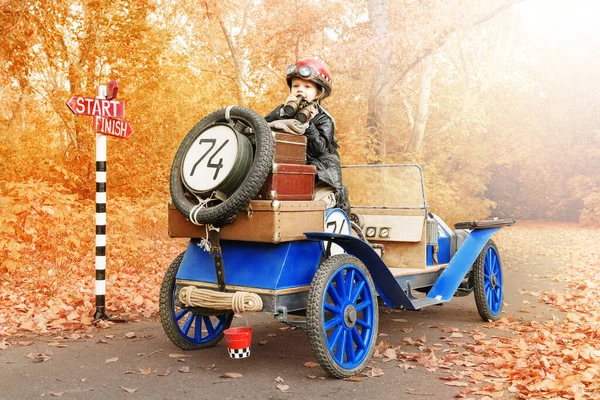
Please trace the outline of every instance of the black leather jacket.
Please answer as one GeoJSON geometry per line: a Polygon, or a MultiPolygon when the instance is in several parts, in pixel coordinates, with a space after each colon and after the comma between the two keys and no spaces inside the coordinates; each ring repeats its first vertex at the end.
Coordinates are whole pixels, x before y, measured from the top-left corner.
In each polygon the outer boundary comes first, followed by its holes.
{"type": "MultiPolygon", "coordinates": [[[[304,134],[307,138],[307,163],[315,166],[317,171],[317,178],[333,187],[335,191],[336,201],[336,206],[344,210],[350,216],[350,208],[346,186],[342,184],[341,162],[337,149],[339,146],[334,134],[335,126],[335,122],[327,110],[321,105],[319,105],[319,112],[309,123],[304,134]]],[[[282,104],[277,107],[269,114],[265,118],[267,122],[283,119],[281,115],[282,104]]]]}

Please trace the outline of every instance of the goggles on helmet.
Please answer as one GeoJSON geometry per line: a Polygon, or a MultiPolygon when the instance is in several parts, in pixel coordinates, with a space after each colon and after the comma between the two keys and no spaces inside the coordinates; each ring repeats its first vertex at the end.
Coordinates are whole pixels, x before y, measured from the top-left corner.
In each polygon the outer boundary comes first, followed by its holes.
{"type": "Polygon", "coordinates": [[[297,72],[298,75],[303,78],[307,78],[311,76],[312,74],[316,72],[309,66],[302,66],[298,69],[295,64],[291,64],[286,70],[286,75],[289,76],[293,75],[297,72]]]}

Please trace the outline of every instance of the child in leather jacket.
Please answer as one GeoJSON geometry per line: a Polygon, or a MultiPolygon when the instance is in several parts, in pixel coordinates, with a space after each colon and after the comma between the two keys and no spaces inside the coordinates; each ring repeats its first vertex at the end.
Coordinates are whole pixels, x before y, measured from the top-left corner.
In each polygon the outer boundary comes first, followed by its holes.
{"type": "Polygon", "coordinates": [[[335,126],[335,121],[328,111],[322,106],[321,101],[330,95],[332,90],[332,82],[331,75],[327,67],[317,59],[302,59],[288,67],[286,71],[286,80],[291,92],[284,104],[278,106],[264,119],[272,125],[282,122],[279,126],[290,133],[303,134],[307,137],[307,163],[316,166],[317,177],[314,200],[323,200],[328,207],[339,207],[350,217],[350,207],[347,188],[342,182],[341,163],[337,149],[339,146],[334,134],[335,126]],[[284,110],[284,105],[297,100],[300,95],[307,104],[305,111],[307,122],[302,123],[296,119],[302,120],[299,115],[295,119],[290,115],[288,107],[284,110]]]}

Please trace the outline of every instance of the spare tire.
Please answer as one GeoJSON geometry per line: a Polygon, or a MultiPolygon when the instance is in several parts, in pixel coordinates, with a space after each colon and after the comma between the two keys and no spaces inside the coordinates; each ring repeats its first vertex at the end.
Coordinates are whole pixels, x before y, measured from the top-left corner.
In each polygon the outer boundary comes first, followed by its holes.
{"type": "Polygon", "coordinates": [[[194,126],[184,138],[175,155],[170,174],[170,191],[173,204],[187,219],[196,224],[219,224],[247,206],[258,193],[272,168],[274,148],[274,139],[267,123],[262,116],[250,109],[237,106],[231,106],[211,113],[194,126]]]}

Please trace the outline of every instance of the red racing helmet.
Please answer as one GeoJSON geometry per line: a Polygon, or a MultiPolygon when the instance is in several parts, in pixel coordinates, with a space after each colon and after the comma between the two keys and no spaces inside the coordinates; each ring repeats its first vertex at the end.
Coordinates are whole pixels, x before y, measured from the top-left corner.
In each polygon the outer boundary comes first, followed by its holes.
{"type": "Polygon", "coordinates": [[[298,61],[294,64],[290,65],[286,70],[286,79],[288,86],[291,90],[291,82],[292,78],[297,77],[311,81],[318,85],[318,86],[324,90],[323,98],[328,97],[331,93],[333,84],[330,71],[325,65],[325,64],[318,60],[306,58],[298,61]]]}

